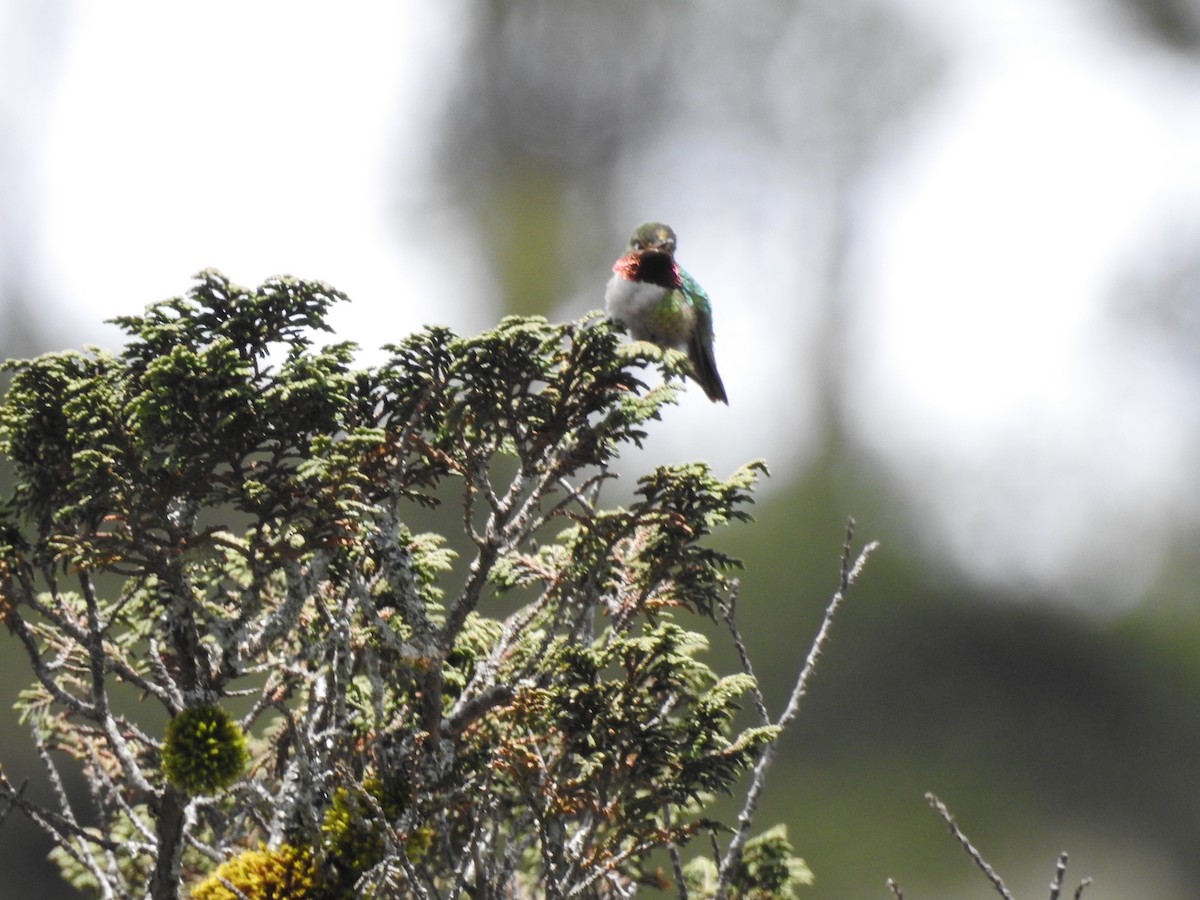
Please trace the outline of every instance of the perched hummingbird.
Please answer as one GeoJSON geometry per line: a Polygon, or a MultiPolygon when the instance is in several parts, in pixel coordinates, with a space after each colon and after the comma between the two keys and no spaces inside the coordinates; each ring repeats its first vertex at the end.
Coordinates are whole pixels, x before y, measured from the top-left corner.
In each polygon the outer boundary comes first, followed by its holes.
{"type": "Polygon", "coordinates": [[[649,341],[661,347],[687,351],[693,376],[712,401],[729,402],[717,370],[713,350],[713,331],[710,299],[704,290],[675,262],[676,235],[668,225],[649,221],[637,227],[630,239],[627,252],[614,263],[605,294],[607,315],[635,339],[649,341]]]}

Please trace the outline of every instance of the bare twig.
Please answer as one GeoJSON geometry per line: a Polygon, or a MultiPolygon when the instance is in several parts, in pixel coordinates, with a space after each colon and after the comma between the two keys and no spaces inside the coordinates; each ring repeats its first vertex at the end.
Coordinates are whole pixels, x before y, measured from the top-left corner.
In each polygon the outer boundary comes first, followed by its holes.
{"type": "MultiPolygon", "coordinates": [[[[74,850],[68,846],[68,835],[110,850],[120,849],[121,843],[106,838],[94,831],[89,831],[78,825],[73,815],[65,815],[57,813],[29,800],[23,796],[23,788],[17,791],[5,780],[0,782],[0,798],[6,801],[26,814],[33,822],[54,839],[57,844],[69,850],[74,854],[74,850]]],[[[81,856],[80,863],[85,864],[81,856]]]]}
{"type": "Polygon", "coordinates": [[[765,699],[758,684],[748,652],[736,623],[736,613],[740,584],[735,578],[731,584],[728,597],[721,605],[721,611],[738,654],[744,673],[754,679],[752,694],[761,725],[770,724],[770,716],[766,706],[765,699]]]}
{"type": "MultiPolygon", "coordinates": [[[[871,554],[878,546],[877,542],[868,543],[855,557],[853,551],[854,519],[848,520],[842,552],[840,577],[838,587],[826,607],[822,622],[784,710],[775,724],[783,728],[795,718],[831,629],[834,615],[871,554]]],[[[727,900],[734,872],[740,863],[755,813],[765,790],[766,774],[780,745],[775,741],[765,747],[755,767],[751,783],[738,818],[738,826],[719,866],[719,878],[716,900],[727,900]]]]}
{"type": "Polygon", "coordinates": [[[677,845],[672,841],[668,846],[668,854],[671,862],[680,900],[689,900],[689,893],[685,881],[681,857],[677,845]]]}
{"type": "Polygon", "coordinates": [[[555,514],[563,510],[572,502],[577,503],[582,509],[584,513],[590,516],[596,513],[595,500],[601,483],[605,480],[617,477],[605,469],[601,472],[588,478],[577,488],[571,484],[565,476],[559,477],[558,482],[565,492],[565,496],[551,508],[550,514],[555,514]]]}
{"type": "Polygon", "coordinates": [[[1001,896],[1009,900],[1013,900],[1012,895],[1000,877],[986,861],[960,828],[956,824],[952,815],[940,799],[931,793],[926,793],[926,799],[937,812],[948,826],[952,834],[966,851],[976,865],[988,878],[1001,896]]]}
{"type": "Polygon", "coordinates": [[[1056,863],[1054,876],[1051,882],[1049,900],[1059,900],[1068,861],[1068,854],[1064,850],[1059,856],[1056,863]]]}
{"type": "Polygon", "coordinates": [[[1082,880],[1074,892],[1074,900],[1080,900],[1086,887],[1090,886],[1093,882],[1092,878],[1089,877],[1082,880]]]}
{"type": "Polygon", "coordinates": [[[85,645],[91,677],[91,699],[96,719],[104,731],[111,749],[121,764],[124,775],[135,788],[147,794],[152,794],[154,790],[130,752],[127,742],[117,729],[117,724],[110,710],[105,672],[107,657],[103,641],[105,627],[101,620],[98,600],[92,579],[87,573],[80,573],[79,580],[81,591],[86,603],[87,625],[87,640],[85,645]]]}
{"type": "Polygon", "coordinates": [[[798,714],[800,702],[807,693],[808,683],[813,674],[830,632],[834,615],[850,588],[854,584],[870,556],[878,548],[878,542],[869,542],[856,557],[852,555],[852,545],[855,523],[851,518],[848,522],[843,549],[839,587],[827,606],[823,620],[816,636],[813,641],[806,661],[794,687],[787,706],[776,724],[781,727],[785,726],[798,714]]]}
{"type": "Polygon", "coordinates": [[[888,888],[896,899],[897,900],[904,900],[904,896],[900,887],[896,881],[890,878],[886,882],[888,888]]]}
{"type": "Polygon", "coordinates": [[[720,866],[722,854],[715,829],[710,828],[708,831],[713,857],[713,861],[715,865],[720,866]]]}
{"type": "Polygon", "coordinates": [[[18,808],[15,799],[21,797],[24,793],[28,785],[28,779],[22,782],[21,786],[14,789],[0,771],[0,800],[6,800],[8,805],[0,815],[0,826],[2,826],[14,809],[18,808]]]}
{"type": "Polygon", "coordinates": [[[51,672],[51,668],[43,658],[34,633],[16,608],[6,611],[5,622],[12,633],[16,634],[24,647],[35,675],[51,697],[67,709],[82,717],[95,720],[98,715],[94,705],[86,704],[69,691],[65,690],[51,672]]]}

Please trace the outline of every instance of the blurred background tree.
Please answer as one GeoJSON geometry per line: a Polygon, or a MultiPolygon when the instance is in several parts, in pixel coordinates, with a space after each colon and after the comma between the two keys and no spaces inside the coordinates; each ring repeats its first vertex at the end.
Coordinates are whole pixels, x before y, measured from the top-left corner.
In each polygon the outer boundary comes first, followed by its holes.
{"type": "MultiPolygon", "coordinates": [[[[717,351],[732,407],[716,410],[693,390],[630,466],[705,457],[720,474],[757,455],[773,464],[754,531],[723,536],[723,548],[747,560],[745,631],[776,706],[829,590],[827,562],[848,512],[883,543],[797,733],[787,737],[765,820],[782,819],[817,876],[810,897],[883,896],[890,875],[914,898],[988,896],[921,797],[936,790],[1017,892],[1040,894],[1055,853],[1072,850],[1072,870],[1098,879],[1089,897],[1189,896],[1196,879],[1197,612],[1199,423],[1195,252],[1200,245],[1200,12],[1188,0],[1020,0],[1000,6],[916,0],[824,0],[800,4],[460,2],[332,12],[317,4],[211,5],[186,12],[133,2],[101,11],[61,0],[0,4],[0,340],[5,356],[119,337],[96,323],[179,291],[192,271],[215,264],[245,283],[284,271],[334,282],[356,301],[336,324],[340,335],[371,348],[433,321],[474,332],[515,311],[566,319],[600,305],[607,269],[636,221],[662,218],[680,234],[680,259],[714,297],[717,351]]],[[[9,822],[2,852],[39,856],[9,822]]],[[[31,751],[19,729],[4,730],[17,751],[31,751]]]]}

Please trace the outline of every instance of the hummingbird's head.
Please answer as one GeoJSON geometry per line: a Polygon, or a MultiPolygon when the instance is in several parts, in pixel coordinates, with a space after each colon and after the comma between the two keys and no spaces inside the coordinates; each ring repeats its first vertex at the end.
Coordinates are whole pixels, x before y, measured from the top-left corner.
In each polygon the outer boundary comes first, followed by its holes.
{"type": "Polygon", "coordinates": [[[664,253],[673,256],[676,246],[676,235],[668,225],[656,222],[647,222],[637,227],[630,238],[629,247],[630,251],[651,251],[664,253]]]}

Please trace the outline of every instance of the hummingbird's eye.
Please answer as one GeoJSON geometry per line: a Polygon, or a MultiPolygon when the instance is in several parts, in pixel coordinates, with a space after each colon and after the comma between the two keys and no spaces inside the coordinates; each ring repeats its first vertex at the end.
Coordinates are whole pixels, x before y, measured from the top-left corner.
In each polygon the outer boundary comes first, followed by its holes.
{"type": "Polygon", "coordinates": [[[636,250],[640,250],[644,249],[644,244],[640,239],[635,239],[631,241],[631,247],[636,250]]]}

